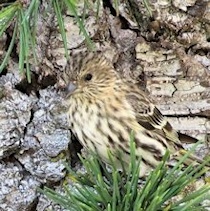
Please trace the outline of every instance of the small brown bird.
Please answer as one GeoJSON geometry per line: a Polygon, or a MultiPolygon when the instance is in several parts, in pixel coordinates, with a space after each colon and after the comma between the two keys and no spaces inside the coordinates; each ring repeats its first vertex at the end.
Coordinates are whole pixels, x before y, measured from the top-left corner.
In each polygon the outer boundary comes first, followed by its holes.
{"type": "Polygon", "coordinates": [[[67,73],[63,77],[68,89],[66,100],[69,107],[68,111],[70,128],[84,147],[90,150],[96,151],[105,162],[109,162],[107,151],[109,150],[114,156],[116,164],[120,167],[119,156],[119,152],[121,152],[123,163],[129,164],[129,152],[130,150],[129,143],[131,131],[134,131],[136,147],[136,156],[142,159],[140,175],[141,177],[152,168],[154,168],[161,160],[168,148],[172,155],[177,153],[182,148],[181,139],[193,141],[196,140],[175,131],[143,91],[140,90],[135,84],[129,83],[122,79],[119,74],[115,71],[113,66],[100,54],[91,53],[82,58],[76,69],[77,75],[73,80],[67,73]]]}

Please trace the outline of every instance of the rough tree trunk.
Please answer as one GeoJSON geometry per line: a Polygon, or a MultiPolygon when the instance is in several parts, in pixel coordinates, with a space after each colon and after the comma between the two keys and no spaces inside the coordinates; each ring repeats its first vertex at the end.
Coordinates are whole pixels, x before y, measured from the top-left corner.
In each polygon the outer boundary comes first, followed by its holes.
{"type": "MultiPolygon", "coordinates": [[[[165,0],[153,1],[149,6],[152,14],[151,18],[148,11],[140,0],[128,0],[126,4],[121,1],[116,10],[112,1],[101,1],[98,18],[96,18],[96,9],[92,8],[88,10],[85,21],[85,25],[98,50],[102,51],[113,63],[117,70],[128,80],[136,83],[149,94],[163,114],[167,116],[174,127],[184,133],[203,138],[207,137],[210,132],[210,11],[210,4],[209,0],[169,1],[165,0]]],[[[69,160],[73,153],[67,146],[72,142],[65,114],[55,113],[62,98],[54,87],[56,83],[56,76],[66,68],[67,64],[61,38],[53,11],[48,11],[47,15],[43,12],[48,5],[44,0],[39,11],[37,38],[37,51],[39,64],[35,65],[31,61],[32,84],[28,84],[26,79],[18,73],[17,57],[13,54],[6,70],[0,76],[0,182],[1,186],[0,195],[0,210],[36,210],[40,211],[49,209],[58,210],[59,208],[49,202],[45,197],[37,195],[36,188],[48,183],[53,184],[64,179],[66,171],[61,162],[69,160]]],[[[85,41],[72,15],[68,12],[64,16],[69,51],[78,51],[86,49],[85,41]]],[[[0,40],[0,56],[5,54],[11,29],[9,29],[0,40]]],[[[208,141],[198,150],[198,154],[204,156],[209,154],[208,141]]],[[[92,6],[96,8],[97,3],[90,2],[92,6]]],[[[79,7],[80,15],[82,11],[82,3],[79,7]]]]}

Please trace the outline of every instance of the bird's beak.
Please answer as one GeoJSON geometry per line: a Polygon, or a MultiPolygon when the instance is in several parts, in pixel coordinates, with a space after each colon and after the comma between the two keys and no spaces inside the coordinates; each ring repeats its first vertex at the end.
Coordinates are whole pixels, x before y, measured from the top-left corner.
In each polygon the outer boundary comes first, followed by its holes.
{"type": "Polygon", "coordinates": [[[76,81],[70,81],[70,82],[66,87],[66,91],[68,96],[72,94],[77,88],[77,86],[76,81]]]}

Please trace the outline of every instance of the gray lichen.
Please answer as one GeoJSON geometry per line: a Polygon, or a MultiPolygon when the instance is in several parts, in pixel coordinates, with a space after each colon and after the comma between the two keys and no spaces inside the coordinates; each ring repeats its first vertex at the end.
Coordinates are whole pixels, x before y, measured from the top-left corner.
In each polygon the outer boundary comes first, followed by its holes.
{"type": "MultiPolygon", "coordinates": [[[[164,115],[168,116],[170,123],[179,131],[199,137],[203,139],[210,134],[210,81],[210,46],[209,42],[210,36],[210,5],[209,1],[197,1],[193,0],[185,1],[178,0],[174,1],[164,0],[153,1],[149,6],[152,14],[152,20],[142,1],[136,0],[136,4],[141,12],[138,17],[123,1],[116,9],[115,5],[103,7],[100,1],[99,18],[94,17],[97,11],[95,2],[91,3],[94,9],[87,12],[84,22],[86,27],[98,50],[102,50],[120,73],[128,80],[142,85],[164,115]],[[116,15],[112,12],[115,8],[116,15]]],[[[31,62],[32,73],[36,75],[34,84],[27,84],[23,76],[18,71],[17,58],[11,57],[5,75],[0,76],[0,183],[1,187],[0,194],[0,209],[10,211],[35,210],[42,211],[50,208],[54,210],[64,210],[50,202],[43,196],[36,192],[36,188],[46,184],[51,184],[62,181],[66,174],[63,162],[70,163],[71,152],[68,147],[71,142],[71,136],[65,111],[65,105],[61,105],[62,97],[55,87],[56,77],[68,66],[62,41],[58,28],[58,24],[47,1],[43,1],[40,6],[40,13],[37,20],[37,52],[39,63],[35,64],[31,62]],[[18,88],[21,82],[27,87],[23,89],[18,88]],[[50,83],[46,77],[54,78],[54,82],[50,83]],[[48,8],[48,15],[43,15],[46,8],[48,8]],[[48,81],[43,86],[43,80],[48,81]]],[[[84,39],[71,13],[63,14],[65,27],[67,33],[68,49],[71,53],[85,50],[84,39]]],[[[5,54],[7,34],[4,34],[0,41],[0,56],[5,54]]],[[[198,155],[204,156],[210,152],[207,144],[197,148],[198,155]]],[[[80,15],[83,11],[83,1],[78,9],[80,15]]]]}

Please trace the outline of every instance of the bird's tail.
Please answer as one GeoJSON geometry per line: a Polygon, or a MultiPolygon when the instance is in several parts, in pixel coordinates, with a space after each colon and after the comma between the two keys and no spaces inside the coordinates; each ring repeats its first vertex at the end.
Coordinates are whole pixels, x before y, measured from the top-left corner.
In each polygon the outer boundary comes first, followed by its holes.
{"type": "Polygon", "coordinates": [[[178,131],[178,136],[179,140],[183,143],[192,144],[193,143],[197,143],[198,141],[198,139],[192,137],[185,134],[179,133],[178,131]]]}
{"type": "Polygon", "coordinates": [[[195,155],[190,152],[183,149],[180,149],[180,150],[172,155],[172,159],[179,161],[184,158],[185,155],[186,157],[183,162],[186,166],[192,165],[191,164],[196,166],[198,165],[202,165],[208,168],[210,172],[210,157],[209,157],[205,160],[202,159],[195,155]]]}

